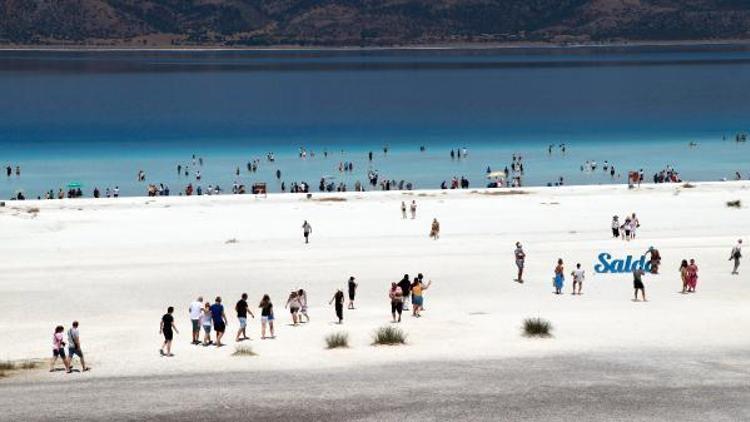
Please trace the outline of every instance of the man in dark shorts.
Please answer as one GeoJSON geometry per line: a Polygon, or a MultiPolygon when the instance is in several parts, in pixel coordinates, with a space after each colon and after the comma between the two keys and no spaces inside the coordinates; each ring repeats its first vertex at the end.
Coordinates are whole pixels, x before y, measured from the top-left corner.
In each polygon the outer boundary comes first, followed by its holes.
{"type": "Polygon", "coordinates": [[[351,276],[348,281],[348,290],[349,304],[348,308],[351,309],[355,309],[354,307],[354,303],[356,292],[357,284],[355,281],[355,277],[351,276]]]}
{"type": "Polygon", "coordinates": [[[411,283],[409,279],[409,275],[405,274],[403,278],[399,281],[398,286],[401,290],[403,297],[402,296],[403,310],[405,311],[409,311],[407,303],[409,299],[411,290],[411,283]]]}
{"type": "Polygon", "coordinates": [[[643,301],[646,302],[645,287],[643,283],[642,278],[645,274],[645,270],[636,267],[633,271],[634,295],[634,301],[638,301],[638,291],[640,290],[642,295],[643,301]]]}
{"type": "Polygon", "coordinates": [[[68,347],[70,363],[72,369],[72,361],[74,356],[76,355],[80,358],[82,370],[84,372],[89,370],[85,363],[84,358],[81,347],[78,327],[79,325],[78,321],[73,321],[72,326],[67,332],[68,340],[68,347]]]}
{"type": "Polygon", "coordinates": [[[243,293],[240,300],[237,303],[235,307],[240,326],[237,333],[236,338],[236,342],[239,342],[243,340],[249,340],[250,338],[246,335],[247,317],[248,312],[254,319],[254,315],[249,308],[247,301],[248,296],[247,293],[243,293]]]}
{"type": "Polygon", "coordinates": [[[178,332],[175,325],[173,316],[174,308],[171,306],[169,306],[166,314],[164,314],[161,320],[160,330],[160,334],[164,334],[164,342],[160,350],[160,355],[163,356],[172,357],[171,348],[174,332],[178,332]]]}
{"type": "Polygon", "coordinates": [[[401,289],[396,283],[392,283],[389,292],[389,297],[391,301],[391,311],[394,323],[397,322],[401,323],[401,319],[403,308],[403,294],[401,289]],[[398,319],[395,318],[398,313],[398,319]]]}
{"type": "Polygon", "coordinates": [[[223,347],[221,340],[224,334],[226,327],[227,320],[225,315],[221,297],[217,296],[213,305],[211,305],[210,310],[211,311],[214,328],[216,332],[217,338],[216,347],[223,347]]]}

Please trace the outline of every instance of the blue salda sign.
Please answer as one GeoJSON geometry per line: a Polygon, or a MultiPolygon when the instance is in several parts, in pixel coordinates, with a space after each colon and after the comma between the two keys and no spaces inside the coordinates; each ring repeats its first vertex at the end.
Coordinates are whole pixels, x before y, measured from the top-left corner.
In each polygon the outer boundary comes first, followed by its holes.
{"type": "Polygon", "coordinates": [[[626,256],[625,259],[613,259],[611,254],[605,252],[598,255],[598,263],[594,267],[594,271],[598,273],[629,273],[636,269],[641,269],[646,272],[650,271],[651,266],[650,262],[646,262],[645,254],[636,259],[631,255],[626,256]]]}

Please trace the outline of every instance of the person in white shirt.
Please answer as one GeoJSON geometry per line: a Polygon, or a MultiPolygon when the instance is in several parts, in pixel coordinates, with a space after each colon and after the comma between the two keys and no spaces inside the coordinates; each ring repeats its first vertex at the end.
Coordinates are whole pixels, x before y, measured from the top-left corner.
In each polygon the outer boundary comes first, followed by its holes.
{"type": "Polygon", "coordinates": [[[581,295],[582,284],[585,278],[585,271],[581,268],[581,264],[577,262],[576,268],[571,274],[573,278],[573,295],[581,295]],[[578,289],[576,293],[576,285],[578,289]]]}
{"type": "Polygon", "coordinates": [[[738,242],[732,250],[729,260],[734,261],[734,265],[732,273],[733,275],[737,275],[741,257],[742,257],[741,253],[742,239],[739,239],[738,242]]]}
{"type": "Polygon", "coordinates": [[[201,343],[199,339],[200,330],[200,326],[201,312],[203,308],[203,299],[200,295],[196,300],[190,304],[189,309],[189,315],[191,320],[192,326],[192,344],[196,345],[201,343]]]}

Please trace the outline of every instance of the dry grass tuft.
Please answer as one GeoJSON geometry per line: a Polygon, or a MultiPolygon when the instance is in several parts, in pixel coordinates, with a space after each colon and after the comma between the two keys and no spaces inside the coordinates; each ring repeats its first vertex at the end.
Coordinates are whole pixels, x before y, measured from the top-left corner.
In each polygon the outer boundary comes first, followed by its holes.
{"type": "Polygon", "coordinates": [[[237,346],[236,346],[235,350],[232,354],[232,356],[257,356],[257,354],[255,353],[250,345],[239,345],[237,346]]]}

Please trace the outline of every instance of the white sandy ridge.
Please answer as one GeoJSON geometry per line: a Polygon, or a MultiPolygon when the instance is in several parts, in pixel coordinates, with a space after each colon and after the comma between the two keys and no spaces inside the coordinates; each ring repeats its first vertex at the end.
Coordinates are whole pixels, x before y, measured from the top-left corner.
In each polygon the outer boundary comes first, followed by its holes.
{"type": "MultiPolygon", "coordinates": [[[[702,183],[690,190],[674,185],[647,185],[629,192],[625,186],[597,186],[523,189],[524,195],[487,195],[484,190],[313,194],[313,201],[299,195],[142,198],[9,202],[0,211],[0,304],[2,308],[0,360],[49,357],[53,326],[79,320],[84,351],[93,369],[86,377],[246,370],[320,368],[408,361],[469,359],[603,351],[636,355],[650,350],[693,351],[746,350],[750,343],[745,329],[750,323],[750,260],[738,276],[730,275],[729,251],[737,239],[749,235],[750,211],[727,207],[725,202],[738,199],[750,204],[749,183],[702,183]],[[391,321],[387,290],[390,282],[420,272],[435,283],[426,293],[424,318],[418,319],[405,315],[400,327],[409,335],[406,347],[371,347],[371,332],[391,321]],[[249,325],[255,357],[232,357],[237,322],[232,308],[242,292],[248,292],[254,312],[263,293],[271,294],[276,310],[278,339],[259,341],[259,318],[249,325]],[[663,257],[662,275],[645,277],[649,303],[633,303],[631,275],[593,274],[598,253],[608,252],[617,257],[642,254],[651,244],[659,248],[663,257]],[[209,300],[222,295],[229,321],[226,348],[191,346],[187,306],[198,294],[209,300]],[[579,261],[588,273],[583,296],[571,296],[569,279],[563,296],[554,296],[551,281],[556,258],[563,257],[568,274],[579,261]],[[344,326],[334,325],[334,311],[327,303],[337,288],[344,288],[350,274],[359,281],[357,311],[345,311],[344,326]],[[303,287],[309,292],[311,323],[291,328],[289,315],[283,308],[289,290],[303,287]],[[169,305],[176,306],[175,358],[160,358],[159,319],[169,305]],[[610,217],[636,212],[642,225],[634,242],[610,239],[610,217]],[[521,321],[529,316],[543,316],[554,323],[554,339],[532,340],[520,336],[521,321]],[[682,258],[695,258],[700,269],[697,294],[683,295],[677,267],[682,258]],[[528,254],[526,284],[515,283],[514,244],[520,239],[528,254]],[[325,351],[323,336],[336,331],[349,332],[351,349],[325,351]],[[418,201],[418,219],[401,219],[400,202],[418,201]],[[433,216],[441,222],[443,238],[434,242],[427,237],[433,216]],[[313,225],[312,243],[305,246],[300,228],[304,219],[313,225]],[[337,202],[314,199],[345,198],[337,202]]],[[[39,373],[27,376],[58,379],[66,375],[39,373]]]]}

